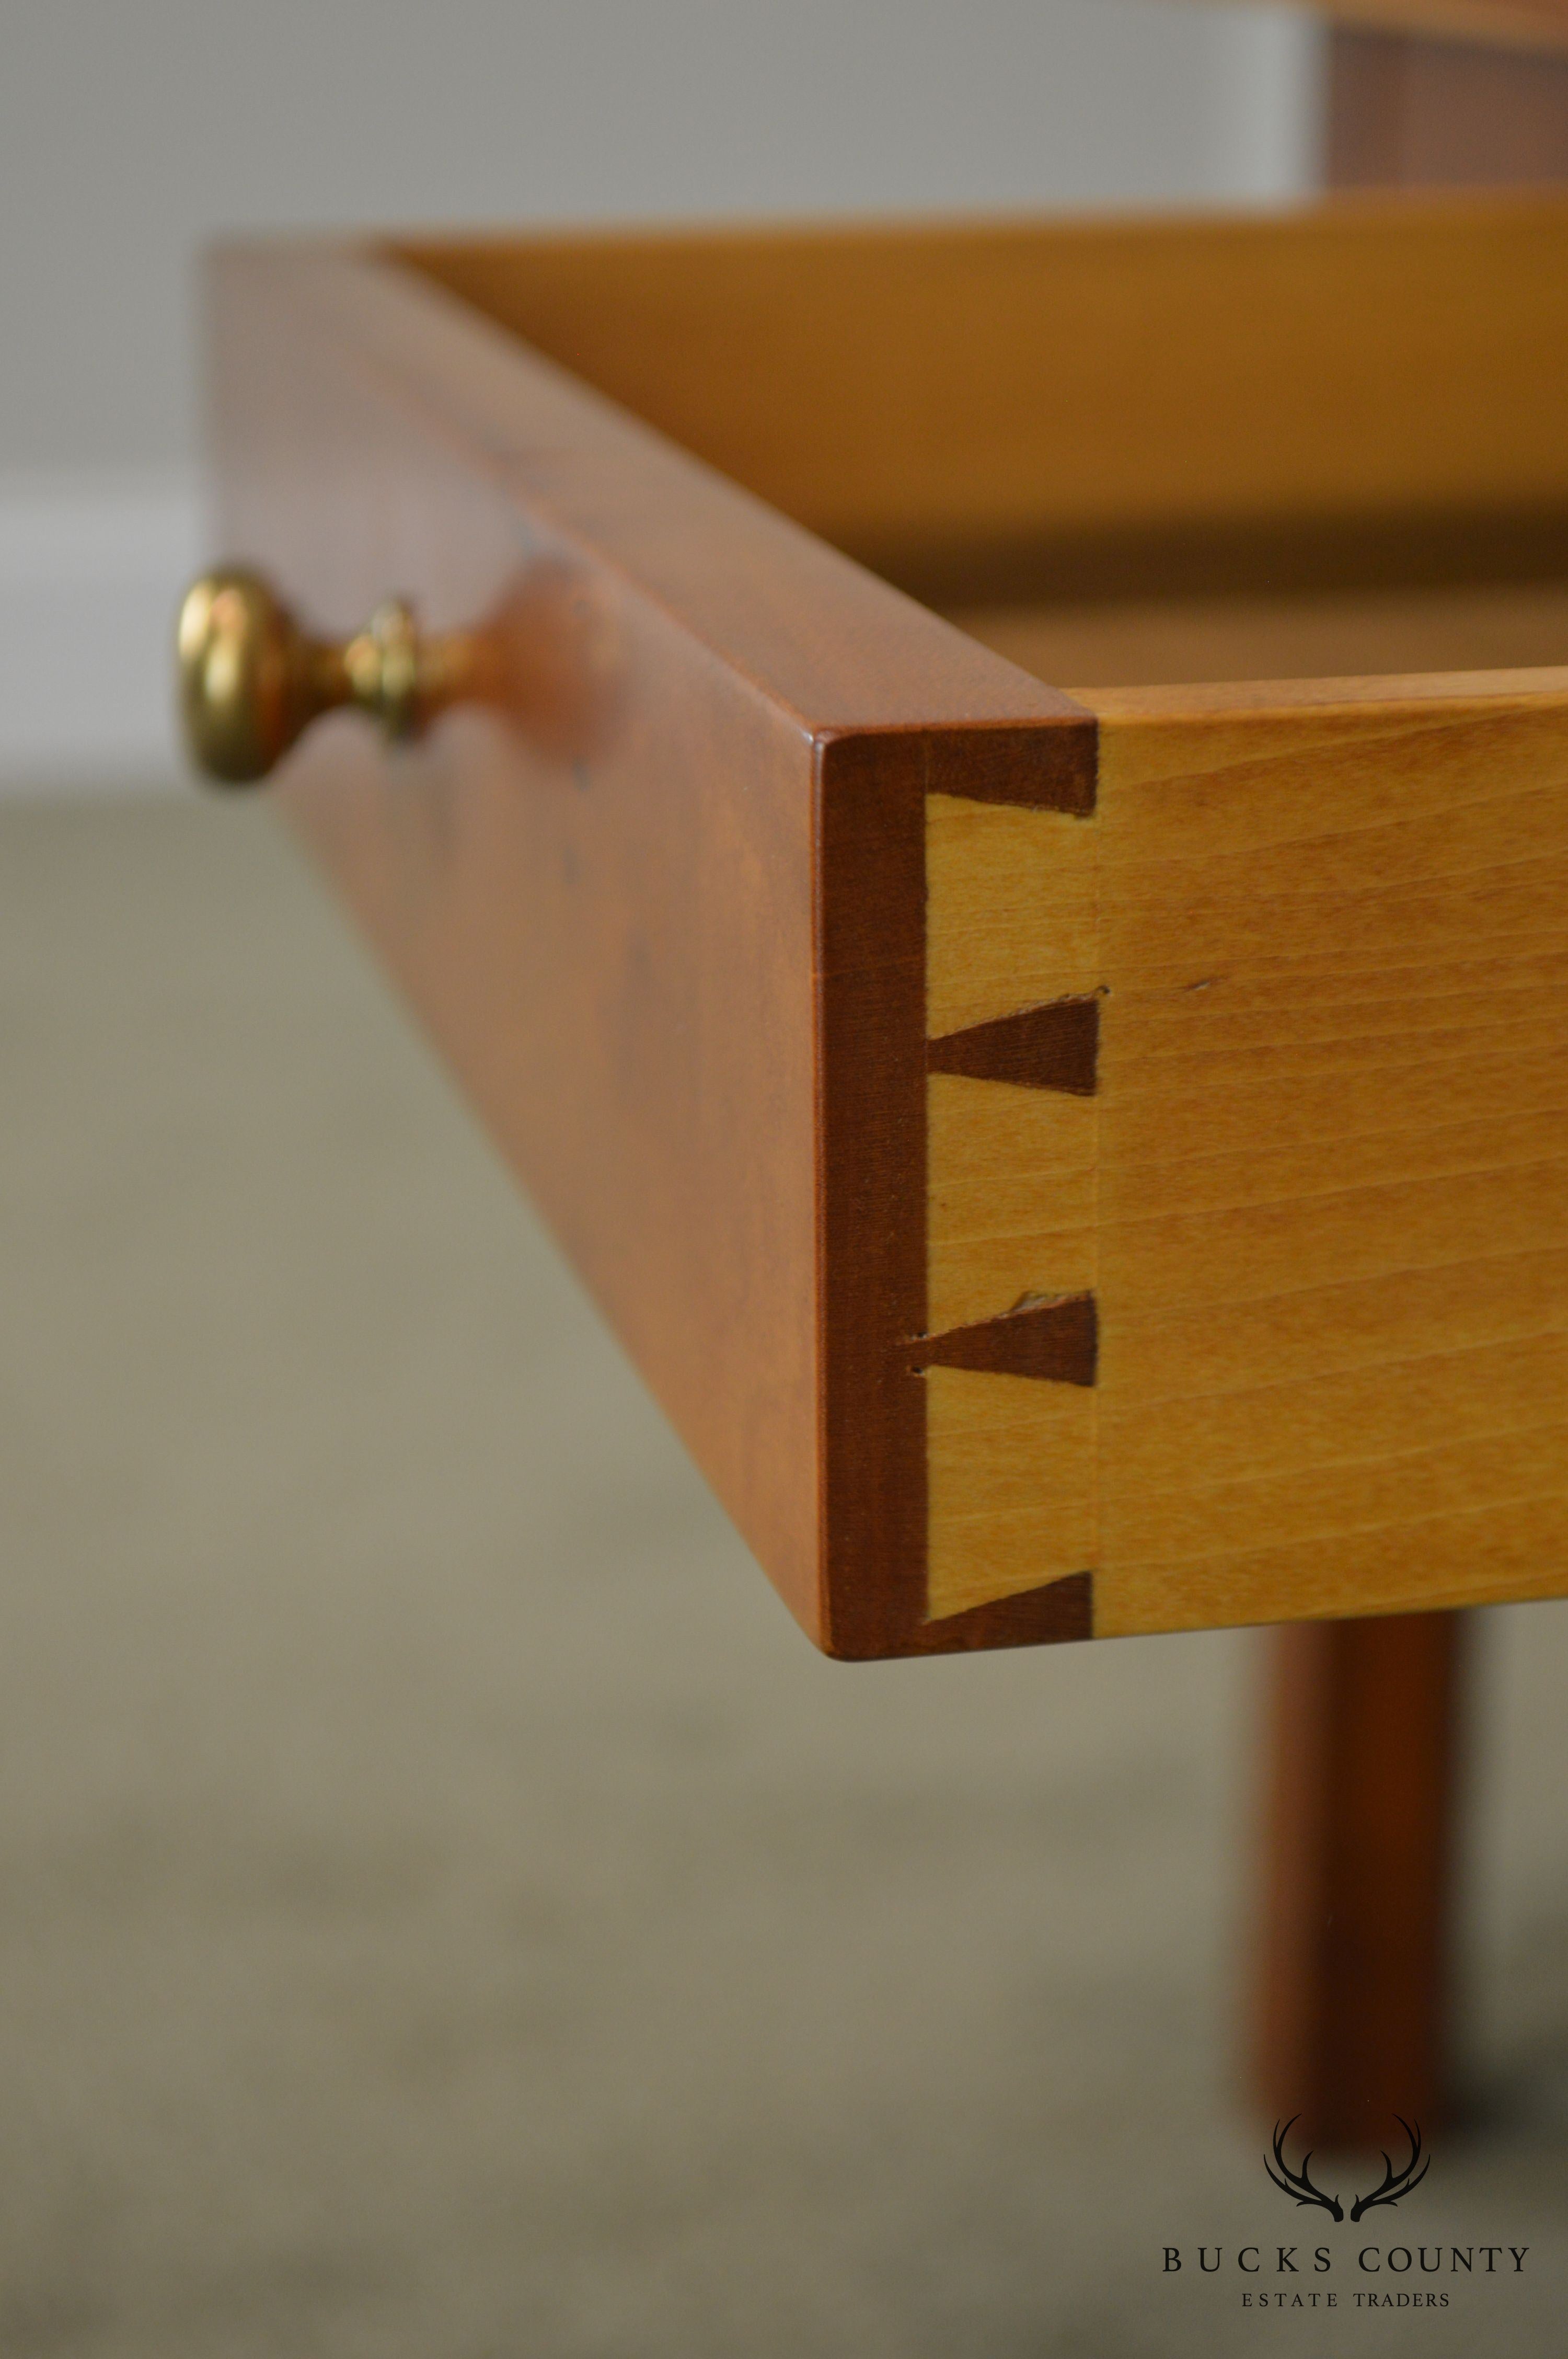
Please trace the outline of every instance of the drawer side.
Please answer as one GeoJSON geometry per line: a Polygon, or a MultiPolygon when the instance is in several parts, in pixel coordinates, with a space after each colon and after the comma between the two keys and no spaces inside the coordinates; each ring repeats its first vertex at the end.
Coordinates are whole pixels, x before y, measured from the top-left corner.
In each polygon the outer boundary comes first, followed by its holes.
{"type": "Polygon", "coordinates": [[[947,1316],[1016,1327],[1017,1305],[1087,1286],[1096,1307],[1092,1395],[977,1364],[933,1422],[932,1605],[1015,1592],[1048,1569],[1067,1528],[1093,1568],[1094,1630],[1101,1635],[1465,1605],[1568,1592],[1568,674],[1085,695],[1100,717],[1098,807],[1074,843],[1052,815],[929,799],[930,1001],[939,1069],[930,1079],[929,1255],[947,1316]],[[1059,1061],[1028,1071],[1027,1040],[1052,993],[1096,1005],[1092,1093],[1068,1102],[1059,1061]]]}

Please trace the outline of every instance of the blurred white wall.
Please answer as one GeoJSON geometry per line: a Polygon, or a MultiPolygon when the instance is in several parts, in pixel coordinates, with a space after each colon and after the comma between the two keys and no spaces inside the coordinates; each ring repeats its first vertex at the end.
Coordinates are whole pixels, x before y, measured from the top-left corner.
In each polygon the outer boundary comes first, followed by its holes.
{"type": "Polygon", "coordinates": [[[1236,202],[1287,197],[1311,183],[1316,152],[1316,48],[1309,21],[1287,8],[1176,5],[1176,0],[5,0],[0,20],[0,785],[146,778],[169,770],[166,641],[170,607],[199,553],[199,371],[191,311],[192,255],[224,230],[912,209],[1236,202]]]}

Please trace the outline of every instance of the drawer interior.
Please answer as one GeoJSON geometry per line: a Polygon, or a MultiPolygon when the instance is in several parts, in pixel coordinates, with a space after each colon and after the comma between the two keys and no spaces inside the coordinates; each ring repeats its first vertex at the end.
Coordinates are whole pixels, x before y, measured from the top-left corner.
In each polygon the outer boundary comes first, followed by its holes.
{"type": "Polygon", "coordinates": [[[1042,679],[1070,689],[1556,667],[1568,658],[1568,582],[1505,582],[1281,592],[1264,586],[1219,597],[1174,595],[1074,602],[1000,602],[947,608],[948,617],[992,649],[1042,679]]]}
{"type": "Polygon", "coordinates": [[[398,255],[1022,668],[1063,687],[1531,667],[1560,662],[1568,647],[1568,446],[1560,407],[1568,367],[1568,199],[1531,194],[1357,198],[1277,216],[555,236],[399,246],[398,255]]]}

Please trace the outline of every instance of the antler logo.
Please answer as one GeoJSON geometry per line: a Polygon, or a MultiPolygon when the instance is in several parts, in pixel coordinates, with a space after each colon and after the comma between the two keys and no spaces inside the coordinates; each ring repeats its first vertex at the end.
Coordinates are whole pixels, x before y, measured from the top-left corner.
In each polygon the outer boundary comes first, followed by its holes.
{"type": "Polygon", "coordinates": [[[1357,2198],[1350,2216],[1353,2223],[1359,2222],[1366,2212],[1378,2205],[1395,2205],[1402,2196],[1411,2192],[1425,2175],[1431,2160],[1422,2161],[1422,2144],[1419,2125],[1413,2126],[1396,2115],[1411,2144],[1411,2155],[1405,2166],[1397,2173],[1387,2152],[1382,2153],[1386,2175],[1381,2185],[1368,2194],[1357,2198]]]}
{"type": "Polygon", "coordinates": [[[1344,2212],[1337,2196],[1330,2196],[1314,2186],[1309,2175],[1312,2154],[1310,2150],[1303,2156],[1299,2172],[1291,2172],[1283,2152],[1284,2142],[1299,2115],[1293,2116],[1281,2126],[1277,2123],[1272,2141],[1273,2167],[1265,2157],[1265,2169],[1271,2181],[1303,2206],[1319,2206],[1328,2211],[1336,2223],[1343,2222],[1344,2212]]]}
{"type": "MultiPolygon", "coordinates": [[[[1326,2210],[1336,2223],[1344,2221],[1344,2212],[1337,2195],[1330,2195],[1313,2185],[1310,2177],[1311,2150],[1304,2155],[1298,2171],[1292,2171],[1284,2155],[1284,2143],[1300,2114],[1276,2126],[1272,2140],[1272,2163],[1265,2157],[1265,2169],[1271,2181],[1302,2206],[1317,2206],[1326,2210]]],[[[1386,2151],[1381,2154],[1385,2164],[1385,2178],[1378,2188],[1355,2199],[1350,2214],[1352,2223],[1358,2223],[1368,2210],[1380,2205],[1393,2206],[1421,2182],[1430,2166],[1430,2157],[1423,2160],[1420,2128],[1396,2115],[1410,2142],[1411,2153],[1406,2164],[1397,2171],[1386,2151]]]]}

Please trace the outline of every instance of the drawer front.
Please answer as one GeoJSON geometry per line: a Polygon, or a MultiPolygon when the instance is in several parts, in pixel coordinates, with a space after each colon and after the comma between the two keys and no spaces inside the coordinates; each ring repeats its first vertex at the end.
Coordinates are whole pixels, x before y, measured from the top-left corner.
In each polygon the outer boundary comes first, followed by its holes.
{"type": "MultiPolygon", "coordinates": [[[[867,1658],[1568,1591],[1563,1559],[1564,1084],[1563,832],[1568,826],[1568,672],[1067,695],[1032,678],[681,451],[402,260],[287,249],[223,256],[212,300],[223,537],[323,630],[346,630],[389,591],[410,594],[433,627],[485,625],[505,690],[391,756],[341,715],[310,732],[276,789],[802,1625],[830,1652],[867,1658]]],[[[1518,454],[1495,494],[1510,547],[1536,548],[1518,454]]],[[[1459,435],[1432,496],[1438,521],[1468,513],[1459,435]]],[[[1359,301],[1377,293],[1365,217],[1346,231],[1359,301]]],[[[1522,385],[1538,324],[1522,295],[1509,367],[1522,385]]],[[[1555,446],[1541,445],[1542,515],[1563,508],[1555,446]]],[[[1568,232],[1545,213],[1522,223],[1523,257],[1568,232]]],[[[1454,229],[1472,254],[1504,235],[1490,218],[1454,229]]],[[[1152,278],[1141,261],[1124,277],[1131,321],[1152,278]]],[[[1483,369],[1463,353],[1456,398],[1474,406],[1483,369]]],[[[1058,454],[1035,486],[1074,480],[1058,454]]],[[[1346,361],[1344,403],[1369,397],[1346,361]]]]}
{"type": "Polygon", "coordinates": [[[924,804],[928,782],[1083,800],[1094,757],[1091,718],[735,489],[406,271],[356,257],[290,252],[223,256],[211,300],[222,528],[226,544],[269,571],[312,626],[341,634],[389,590],[410,594],[433,629],[486,622],[507,658],[509,710],[452,712],[422,745],[384,753],[357,717],[337,715],[309,731],[273,790],[357,918],[798,1619],[824,1647],[871,1655],[964,1642],[1029,1614],[1015,1599],[945,1635],[928,1629],[924,1575],[924,1394],[908,1353],[924,1328],[924,804]]]}

